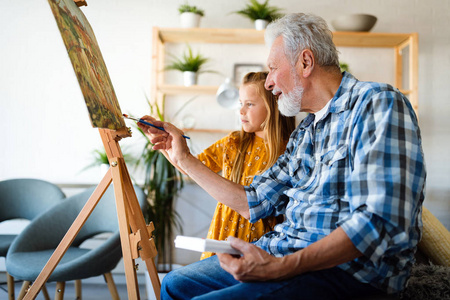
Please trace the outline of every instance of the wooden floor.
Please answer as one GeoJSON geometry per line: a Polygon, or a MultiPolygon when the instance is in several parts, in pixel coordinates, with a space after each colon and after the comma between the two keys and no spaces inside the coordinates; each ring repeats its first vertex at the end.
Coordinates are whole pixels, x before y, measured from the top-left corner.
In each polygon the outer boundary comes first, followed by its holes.
{"type": "MultiPolygon", "coordinates": [[[[106,300],[111,298],[107,285],[102,283],[82,283],[82,300],[106,300]]],[[[74,286],[73,282],[68,282],[65,289],[64,298],[70,300],[75,299],[75,295],[74,286]]],[[[126,284],[118,283],[116,284],[120,299],[128,299],[127,292],[126,284]]],[[[5,285],[1,285],[0,294],[0,300],[7,300],[8,298],[6,283],[5,285]]],[[[46,285],[51,299],[54,299],[55,293],[55,283],[49,283],[46,285]]],[[[145,288],[145,284],[139,284],[140,296],[141,300],[148,299],[145,288]]],[[[15,286],[15,294],[16,299],[20,291],[22,284],[21,282],[17,282],[15,286]]],[[[44,296],[40,293],[36,298],[38,300],[44,300],[44,296]]]]}

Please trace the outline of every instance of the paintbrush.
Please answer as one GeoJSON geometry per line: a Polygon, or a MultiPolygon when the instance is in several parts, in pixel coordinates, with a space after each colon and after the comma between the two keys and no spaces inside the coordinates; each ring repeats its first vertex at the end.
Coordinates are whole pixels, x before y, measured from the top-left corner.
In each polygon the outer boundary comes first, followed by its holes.
{"type": "MultiPolygon", "coordinates": [[[[144,120],[129,116],[130,115],[124,114],[123,115],[124,117],[128,119],[135,120],[133,121],[139,122],[146,125],[156,128],[160,130],[165,131],[165,129],[163,127],[157,126],[144,120]]],[[[190,137],[183,135],[181,136],[185,137],[183,138],[190,139],[190,137]]]]}

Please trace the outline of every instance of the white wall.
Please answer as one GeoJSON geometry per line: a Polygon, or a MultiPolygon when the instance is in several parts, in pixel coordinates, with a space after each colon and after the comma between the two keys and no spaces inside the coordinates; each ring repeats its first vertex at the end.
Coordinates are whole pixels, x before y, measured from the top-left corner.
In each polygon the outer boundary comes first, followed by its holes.
{"type": "MultiPolygon", "coordinates": [[[[71,65],[49,7],[46,0],[32,1],[0,1],[0,106],[2,114],[1,121],[3,135],[0,150],[0,180],[17,177],[36,177],[58,183],[97,183],[101,177],[98,170],[80,171],[91,162],[91,151],[102,146],[98,132],[90,126],[87,111],[71,65]]],[[[330,22],[336,16],[347,13],[368,13],[378,16],[378,21],[372,32],[419,32],[419,114],[428,172],[428,182],[427,203],[433,213],[449,228],[450,200],[448,202],[450,162],[446,155],[450,146],[450,107],[447,102],[450,97],[448,74],[450,67],[450,20],[448,16],[450,0],[413,1],[409,0],[339,0],[319,1],[273,0],[272,4],[282,7],[285,12],[310,12],[320,15],[330,22]]],[[[148,0],[88,0],[88,6],[82,8],[96,35],[123,112],[139,115],[148,112],[144,94],[150,95],[151,45],[152,26],[179,27],[177,6],[186,1],[148,0]]],[[[342,59],[349,63],[356,76],[361,79],[371,79],[393,83],[392,53],[388,50],[341,49],[342,59]]],[[[249,28],[253,25],[241,16],[229,13],[243,7],[243,1],[237,0],[188,1],[205,9],[206,14],[201,23],[202,27],[249,28]]],[[[231,75],[233,62],[265,62],[265,49],[246,51],[217,50],[221,57],[213,59],[211,68],[217,68],[226,75],[231,75]]],[[[121,142],[128,152],[139,152],[142,146],[141,139],[136,135],[121,142]]],[[[196,147],[200,149],[219,137],[196,134],[195,139],[196,147]]],[[[218,84],[222,78],[216,75],[199,78],[210,84],[218,84]]],[[[207,122],[211,115],[206,110],[198,122],[207,122]]],[[[212,97],[210,109],[220,113],[212,97]]],[[[173,79],[178,80],[178,74],[173,74],[173,79]]]]}

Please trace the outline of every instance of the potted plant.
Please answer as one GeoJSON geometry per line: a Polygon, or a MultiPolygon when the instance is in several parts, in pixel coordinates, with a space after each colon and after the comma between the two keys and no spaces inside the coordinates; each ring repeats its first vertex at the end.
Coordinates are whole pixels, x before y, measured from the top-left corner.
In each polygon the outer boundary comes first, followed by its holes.
{"type": "Polygon", "coordinates": [[[206,63],[210,60],[199,53],[195,56],[190,46],[187,46],[187,51],[182,54],[181,58],[177,58],[172,55],[173,61],[164,69],[169,70],[177,70],[183,72],[183,80],[185,86],[191,86],[197,84],[198,73],[209,72],[214,72],[212,71],[208,71],[202,69],[205,63],[206,63]]]}
{"type": "Polygon", "coordinates": [[[280,8],[275,7],[273,6],[269,6],[269,0],[267,0],[263,3],[260,3],[256,0],[250,0],[250,4],[249,2],[244,9],[234,12],[248,18],[253,21],[257,30],[262,30],[266,28],[269,23],[276,19],[281,17],[280,8]]]}
{"type": "MultiPolygon", "coordinates": [[[[106,172],[109,168],[110,167],[108,158],[106,153],[104,149],[95,149],[97,150],[93,150],[92,155],[93,153],[93,162],[84,168],[82,171],[95,167],[99,167],[102,178],[106,173],[106,172]]],[[[124,153],[123,155],[126,162],[129,163],[134,163],[132,156],[124,153]]]]}
{"type": "Polygon", "coordinates": [[[196,7],[197,6],[192,6],[186,3],[187,4],[184,4],[180,5],[178,9],[180,14],[181,27],[186,28],[194,28],[199,27],[201,17],[205,16],[204,15],[204,10],[201,9],[196,7]]]}
{"type": "MultiPolygon", "coordinates": [[[[156,230],[153,233],[155,237],[155,242],[158,253],[156,264],[159,272],[167,272],[171,270],[173,265],[174,233],[177,229],[181,232],[180,218],[175,209],[175,203],[176,197],[182,188],[184,183],[182,175],[166,158],[161,152],[153,149],[153,145],[145,134],[140,128],[136,126],[139,132],[142,134],[146,141],[141,155],[135,162],[135,167],[143,166],[145,171],[145,176],[143,188],[147,196],[148,205],[144,215],[146,222],[153,221],[156,230]]],[[[150,106],[151,115],[157,115],[160,120],[165,120],[156,103],[152,104],[147,100],[150,106]]]]}

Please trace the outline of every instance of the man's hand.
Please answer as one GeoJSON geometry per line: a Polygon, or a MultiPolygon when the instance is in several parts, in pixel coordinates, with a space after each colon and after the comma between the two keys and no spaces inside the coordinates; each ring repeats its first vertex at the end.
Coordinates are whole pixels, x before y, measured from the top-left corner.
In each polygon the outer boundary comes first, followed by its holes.
{"type": "Polygon", "coordinates": [[[332,233],[320,240],[292,254],[279,258],[274,257],[254,245],[232,237],[228,238],[232,247],[244,254],[240,257],[232,256],[228,254],[217,254],[222,268],[234,276],[235,279],[241,281],[258,281],[281,280],[288,278],[307,272],[327,269],[355,259],[363,254],[357,249],[341,227],[337,227],[332,233]]]}
{"type": "Polygon", "coordinates": [[[222,268],[226,271],[233,275],[235,279],[243,282],[250,281],[262,281],[279,280],[288,277],[287,268],[284,264],[285,258],[277,258],[268,254],[267,252],[254,245],[233,237],[229,237],[227,241],[230,241],[232,247],[242,252],[244,254],[239,257],[228,254],[217,254],[222,268]]]}
{"type": "Polygon", "coordinates": [[[170,123],[159,121],[149,116],[143,116],[141,119],[163,128],[167,131],[163,131],[158,129],[138,122],[138,125],[144,132],[149,138],[151,143],[154,144],[153,149],[156,150],[164,150],[168,155],[170,160],[175,164],[179,165],[180,160],[190,155],[190,151],[187,145],[185,138],[182,137],[183,133],[182,131],[170,123]]]}

